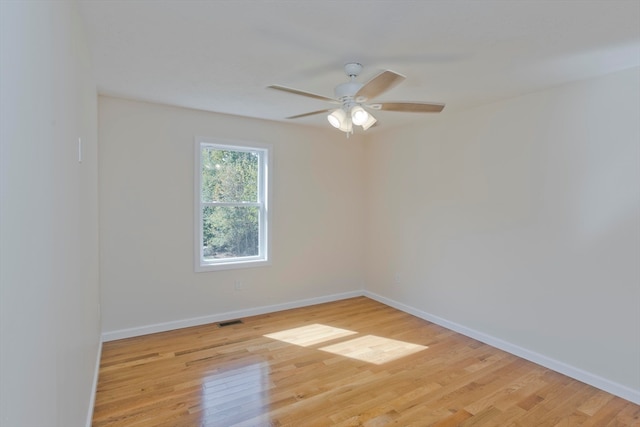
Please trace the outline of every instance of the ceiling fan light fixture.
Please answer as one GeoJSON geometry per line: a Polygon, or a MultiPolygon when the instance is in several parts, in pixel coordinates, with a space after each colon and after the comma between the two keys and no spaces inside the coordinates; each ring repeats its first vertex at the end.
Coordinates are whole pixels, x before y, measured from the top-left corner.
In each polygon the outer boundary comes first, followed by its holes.
{"type": "Polygon", "coordinates": [[[370,115],[368,113],[362,106],[356,105],[351,110],[351,117],[353,124],[358,125],[362,125],[368,121],[370,115]]]}
{"type": "Polygon", "coordinates": [[[330,124],[334,127],[344,132],[348,133],[352,133],[352,121],[343,108],[340,108],[333,111],[329,114],[327,118],[330,124]]]}
{"type": "Polygon", "coordinates": [[[376,120],[371,114],[368,114],[368,118],[365,123],[362,124],[362,128],[366,131],[367,130],[377,122],[377,118],[376,120]]]}
{"type": "Polygon", "coordinates": [[[345,114],[345,118],[342,123],[338,130],[340,130],[348,134],[352,133],[353,131],[352,121],[350,117],[345,114]]]}
{"type": "Polygon", "coordinates": [[[346,114],[342,108],[338,108],[330,113],[327,118],[330,124],[334,127],[340,129],[345,121],[346,117],[346,114]]]}
{"type": "Polygon", "coordinates": [[[349,134],[353,133],[353,129],[352,122],[348,117],[344,124],[340,129],[341,130],[346,133],[349,134]]]}

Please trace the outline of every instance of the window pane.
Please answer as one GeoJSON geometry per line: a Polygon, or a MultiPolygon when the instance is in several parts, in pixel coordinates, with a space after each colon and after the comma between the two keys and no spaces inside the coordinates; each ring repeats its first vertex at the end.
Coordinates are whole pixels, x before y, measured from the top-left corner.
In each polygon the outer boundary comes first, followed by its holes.
{"type": "Polygon", "coordinates": [[[210,147],[202,147],[202,188],[201,201],[206,202],[258,202],[258,177],[259,153],[240,151],[217,149],[210,147]]]}
{"type": "Polygon", "coordinates": [[[203,208],[203,256],[205,261],[230,258],[254,256],[259,255],[259,207],[240,207],[216,206],[203,208]]]}

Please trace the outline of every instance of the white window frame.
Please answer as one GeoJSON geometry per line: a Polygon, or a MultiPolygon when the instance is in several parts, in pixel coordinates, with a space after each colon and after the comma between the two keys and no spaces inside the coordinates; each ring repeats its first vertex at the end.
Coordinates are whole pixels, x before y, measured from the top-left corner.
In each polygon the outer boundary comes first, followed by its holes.
{"type": "Polygon", "coordinates": [[[195,136],[194,209],[194,228],[195,232],[194,239],[195,272],[201,272],[266,266],[271,264],[270,249],[270,192],[272,152],[272,145],[251,142],[228,140],[195,136]],[[202,158],[201,154],[204,147],[210,147],[214,149],[254,152],[260,153],[260,161],[258,169],[258,201],[254,203],[244,203],[202,202],[202,158]],[[258,256],[227,258],[212,260],[205,260],[202,247],[203,235],[203,218],[202,214],[204,206],[237,206],[258,206],[260,211],[259,220],[259,252],[258,256]]]}

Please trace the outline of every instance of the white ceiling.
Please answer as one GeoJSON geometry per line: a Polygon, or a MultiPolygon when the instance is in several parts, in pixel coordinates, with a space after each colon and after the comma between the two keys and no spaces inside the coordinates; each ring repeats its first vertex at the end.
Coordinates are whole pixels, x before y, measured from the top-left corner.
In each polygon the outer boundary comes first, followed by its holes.
{"type": "MultiPolygon", "coordinates": [[[[384,68],[406,75],[407,80],[381,96],[378,100],[439,102],[448,104],[442,114],[605,73],[640,65],[640,0],[462,0],[386,1],[324,0],[144,1],[140,0],[80,1],[92,51],[99,93],[244,116],[275,120],[332,106],[321,101],[267,89],[272,83],[333,97],[333,87],[347,80],[342,68],[344,62],[361,62],[365,68],[359,80],[363,82],[384,68]]],[[[375,114],[384,128],[428,118],[428,114],[381,112],[375,114]]],[[[323,114],[295,120],[303,125],[329,126],[323,114]]]]}

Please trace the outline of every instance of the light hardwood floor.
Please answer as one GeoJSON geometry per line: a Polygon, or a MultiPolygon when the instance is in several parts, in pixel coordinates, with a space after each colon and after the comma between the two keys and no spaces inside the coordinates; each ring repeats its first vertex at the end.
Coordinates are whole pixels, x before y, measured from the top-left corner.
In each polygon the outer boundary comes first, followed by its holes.
{"type": "Polygon", "coordinates": [[[640,406],[479,342],[364,297],[242,319],[244,323],[223,327],[213,324],[104,343],[92,426],[225,426],[441,426],[640,426],[640,406]]]}

